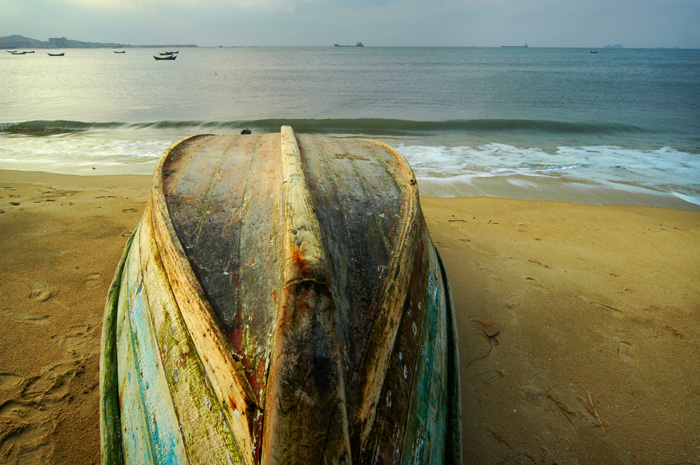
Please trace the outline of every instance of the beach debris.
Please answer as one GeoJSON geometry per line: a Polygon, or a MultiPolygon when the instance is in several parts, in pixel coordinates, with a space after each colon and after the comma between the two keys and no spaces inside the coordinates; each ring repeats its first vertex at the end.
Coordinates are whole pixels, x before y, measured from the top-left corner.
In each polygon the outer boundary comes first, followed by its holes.
{"type": "Polygon", "coordinates": [[[606,431],[609,429],[609,426],[602,421],[594,404],[591,397],[590,393],[587,389],[586,391],[592,412],[598,421],[603,430],[606,431]]]}
{"type": "Polygon", "coordinates": [[[635,347],[633,343],[628,341],[618,341],[618,346],[616,352],[618,356],[623,361],[630,364],[634,365],[638,364],[638,360],[635,351],[635,347]]]}
{"type": "Polygon", "coordinates": [[[488,323],[484,323],[477,321],[481,325],[481,329],[485,336],[486,336],[489,343],[489,348],[487,352],[483,356],[477,357],[471,360],[466,364],[465,368],[467,368],[473,363],[479,360],[482,360],[489,356],[494,346],[501,345],[497,338],[500,334],[500,330],[496,330],[493,325],[488,323]]]}

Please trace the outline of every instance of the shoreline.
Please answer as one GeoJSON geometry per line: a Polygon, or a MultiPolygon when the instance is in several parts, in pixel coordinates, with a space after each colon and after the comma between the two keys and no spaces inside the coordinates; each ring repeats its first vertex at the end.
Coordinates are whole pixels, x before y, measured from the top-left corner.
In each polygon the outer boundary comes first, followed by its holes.
{"type": "Polygon", "coordinates": [[[645,188],[629,185],[626,189],[607,187],[601,184],[568,178],[516,175],[505,177],[479,177],[463,180],[452,180],[444,181],[435,178],[418,180],[422,196],[441,198],[464,198],[483,197],[518,200],[541,201],[557,201],[583,205],[606,206],[641,206],[700,211],[700,197],[682,196],[676,193],[660,192],[645,188]]]}
{"type": "MultiPolygon", "coordinates": [[[[700,196],[687,196],[671,192],[660,192],[638,186],[628,185],[625,189],[608,187],[598,183],[561,177],[512,175],[508,176],[480,177],[457,176],[450,178],[418,178],[419,188],[421,197],[431,197],[443,199],[480,197],[532,201],[555,201],[582,205],[605,206],[641,206],[700,211],[700,196]]],[[[71,174],[51,171],[15,169],[0,169],[0,171],[17,174],[21,178],[21,173],[42,173],[48,176],[76,176],[80,178],[133,176],[151,178],[151,174],[144,174],[142,168],[136,165],[126,167],[126,172],[118,172],[114,167],[101,167],[97,169],[86,164],[82,169],[84,171],[71,174]]],[[[124,171],[124,166],[119,169],[124,171]]]]}
{"type": "MultiPolygon", "coordinates": [[[[429,230],[445,261],[452,287],[459,334],[464,463],[519,462],[641,464],[699,462],[700,439],[697,435],[700,392],[700,279],[700,212],[651,206],[587,205],[547,200],[519,200],[489,197],[433,198],[422,189],[421,204],[429,230]]],[[[0,456],[9,461],[67,464],[100,462],[98,380],[101,322],[107,290],[128,237],[139,222],[149,194],[151,175],[84,176],[0,170],[0,270],[5,278],[0,285],[0,316],[6,332],[0,340],[0,404],[7,406],[1,411],[0,456]]]]}

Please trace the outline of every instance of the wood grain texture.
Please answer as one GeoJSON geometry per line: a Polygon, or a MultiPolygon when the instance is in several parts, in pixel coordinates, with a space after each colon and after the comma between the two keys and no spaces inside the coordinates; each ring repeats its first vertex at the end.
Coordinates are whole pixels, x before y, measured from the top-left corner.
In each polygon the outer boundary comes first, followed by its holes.
{"type": "Polygon", "coordinates": [[[329,285],[328,263],[321,230],[303,170],[301,157],[293,131],[288,127],[283,127],[281,133],[281,151],[284,188],[284,228],[282,232],[284,248],[284,280],[275,325],[274,347],[267,387],[262,463],[269,464],[312,463],[351,463],[350,441],[340,343],[336,331],[336,311],[329,285]]]}
{"type": "Polygon", "coordinates": [[[100,370],[100,415],[101,455],[103,463],[119,465],[124,462],[122,445],[117,364],[116,332],[118,307],[123,269],[136,232],[134,232],[128,240],[109,289],[105,309],[101,339],[100,370]]]}
{"type": "Polygon", "coordinates": [[[403,157],[388,146],[372,141],[296,134],[285,126],[279,134],[191,137],[169,148],[156,169],[150,202],[119,276],[118,303],[108,300],[105,327],[116,337],[116,344],[104,344],[104,371],[117,366],[121,410],[113,412],[114,376],[104,373],[103,416],[105,455],[119,458],[118,441],[127,462],[188,463],[455,463],[461,456],[456,345],[449,283],[420,211],[415,176],[403,157]]]}
{"type": "MultiPolygon", "coordinates": [[[[256,402],[255,396],[246,378],[243,366],[233,357],[210,303],[188,260],[173,226],[165,199],[161,177],[155,175],[151,198],[151,202],[154,236],[175,297],[188,330],[218,402],[223,406],[223,414],[232,427],[233,432],[245,463],[252,463],[255,456],[254,430],[260,422],[260,408],[256,402]]],[[[196,143],[205,136],[185,140],[171,149],[170,153],[180,154],[189,143],[196,143]]],[[[169,158],[164,156],[156,170],[157,174],[163,172],[163,165],[169,158]]]]}
{"type": "MultiPolygon", "coordinates": [[[[169,387],[163,368],[160,348],[154,333],[150,316],[151,310],[145,296],[145,292],[141,269],[141,247],[131,247],[122,278],[123,291],[119,306],[120,325],[117,330],[118,368],[123,400],[124,396],[135,400],[121,404],[122,433],[127,446],[125,450],[128,462],[157,463],[188,463],[180,427],[173,405],[169,387]]],[[[141,234],[140,227],[137,235],[141,234]]]]}
{"type": "Polygon", "coordinates": [[[206,379],[206,374],[187,329],[174,296],[158,251],[151,222],[148,220],[151,212],[149,204],[139,230],[138,245],[141,251],[140,266],[145,297],[149,305],[156,340],[159,346],[165,373],[169,385],[173,408],[177,415],[184,440],[191,463],[244,463],[229,424],[225,420],[223,413],[223,406],[219,404],[206,379]]]}

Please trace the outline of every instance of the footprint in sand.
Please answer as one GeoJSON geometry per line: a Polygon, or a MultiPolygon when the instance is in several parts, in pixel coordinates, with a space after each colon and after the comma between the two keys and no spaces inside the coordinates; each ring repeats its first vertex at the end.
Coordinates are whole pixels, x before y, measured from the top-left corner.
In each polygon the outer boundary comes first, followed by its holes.
{"type": "Polygon", "coordinates": [[[48,439],[55,430],[57,425],[57,420],[52,416],[51,399],[28,395],[26,390],[39,376],[32,376],[27,378],[11,373],[1,373],[0,378],[0,389],[2,393],[3,401],[0,407],[0,455],[2,463],[52,463],[51,457],[54,448],[48,439]]]}
{"type": "Polygon", "coordinates": [[[534,407],[540,407],[542,404],[544,399],[551,393],[551,389],[548,386],[547,380],[539,375],[535,375],[530,381],[529,385],[524,387],[520,388],[525,402],[534,407]]]}
{"type": "Polygon", "coordinates": [[[45,412],[40,411],[35,407],[27,406],[17,402],[10,401],[3,405],[0,417],[3,427],[0,433],[0,456],[4,459],[3,463],[50,463],[54,448],[47,439],[55,430],[58,423],[45,412]]]}
{"type": "Polygon", "coordinates": [[[101,273],[91,273],[88,277],[85,283],[86,287],[95,287],[100,285],[101,283],[101,273]]]}
{"type": "Polygon", "coordinates": [[[481,374],[476,376],[476,379],[480,382],[481,386],[481,392],[485,391],[490,385],[495,383],[499,381],[504,378],[504,374],[500,371],[491,369],[481,374]]]}
{"type": "Polygon", "coordinates": [[[16,312],[9,309],[2,309],[2,315],[9,318],[19,322],[25,322],[37,324],[46,324],[48,321],[49,315],[20,312],[16,312]]]}
{"type": "Polygon", "coordinates": [[[616,351],[621,360],[629,364],[634,365],[638,365],[638,359],[636,355],[635,347],[633,343],[625,341],[619,341],[618,346],[616,351]]]}
{"type": "Polygon", "coordinates": [[[512,295],[507,298],[507,299],[505,303],[505,307],[510,309],[515,308],[521,305],[522,300],[520,296],[518,295],[512,295]]]}
{"type": "Polygon", "coordinates": [[[43,302],[49,299],[53,296],[53,292],[51,290],[47,285],[40,283],[34,283],[31,287],[31,292],[30,290],[29,298],[43,302]]]}
{"type": "Polygon", "coordinates": [[[56,450],[56,441],[51,439],[59,426],[59,420],[74,406],[79,387],[84,395],[91,395],[99,389],[99,381],[87,382],[79,375],[97,366],[100,350],[100,317],[97,312],[87,316],[84,324],[71,327],[67,334],[57,340],[60,356],[50,364],[36,370],[32,375],[24,377],[8,372],[0,374],[0,463],[55,463],[54,454],[56,450]]]}
{"type": "Polygon", "coordinates": [[[0,373],[0,390],[6,390],[14,388],[20,385],[24,380],[24,378],[18,375],[11,373],[0,373]]]}

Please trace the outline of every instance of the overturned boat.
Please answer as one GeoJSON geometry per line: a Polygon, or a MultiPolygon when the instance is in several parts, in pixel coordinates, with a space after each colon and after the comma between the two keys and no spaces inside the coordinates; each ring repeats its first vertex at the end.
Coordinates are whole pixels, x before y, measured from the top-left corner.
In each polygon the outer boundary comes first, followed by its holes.
{"type": "Polygon", "coordinates": [[[129,240],[109,292],[103,326],[101,368],[101,435],[103,463],[366,464],[401,463],[406,464],[461,463],[459,380],[453,309],[445,269],[423,220],[414,173],[400,154],[380,142],[297,134],[285,126],[279,134],[222,136],[200,135],[183,140],[165,151],[155,171],[150,199],[141,222],[129,240]]]}

